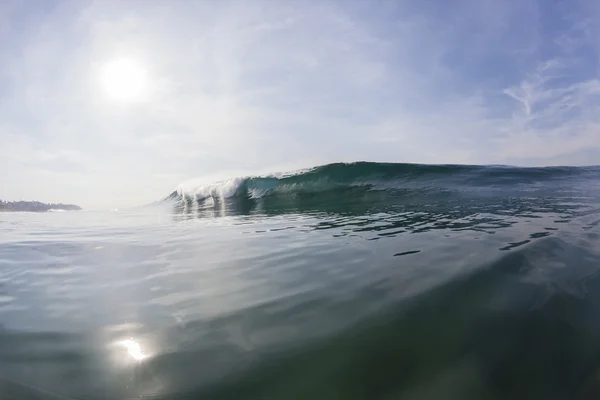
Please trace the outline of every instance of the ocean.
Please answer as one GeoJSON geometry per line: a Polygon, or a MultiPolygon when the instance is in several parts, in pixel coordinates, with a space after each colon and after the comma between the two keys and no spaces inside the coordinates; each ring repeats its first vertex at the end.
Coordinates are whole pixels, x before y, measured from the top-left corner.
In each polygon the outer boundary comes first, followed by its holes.
{"type": "Polygon", "coordinates": [[[502,166],[425,165],[360,163],[326,165],[289,174],[234,179],[209,185],[183,185],[154,204],[130,210],[0,214],[0,399],[9,399],[457,399],[600,399],[600,167],[523,168],[502,166]]]}

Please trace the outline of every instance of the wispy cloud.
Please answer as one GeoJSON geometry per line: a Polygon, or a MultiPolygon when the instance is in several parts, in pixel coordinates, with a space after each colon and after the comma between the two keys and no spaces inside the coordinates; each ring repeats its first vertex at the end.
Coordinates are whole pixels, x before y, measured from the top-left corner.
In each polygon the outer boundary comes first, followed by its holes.
{"type": "Polygon", "coordinates": [[[19,1],[3,2],[0,20],[0,167],[3,171],[1,197],[77,202],[84,206],[133,205],[160,198],[185,179],[197,177],[215,178],[304,167],[334,161],[373,160],[438,163],[512,163],[533,165],[593,163],[600,154],[599,26],[593,24],[600,11],[593,1],[566,2],[467,0],[449,2],[273,1],[94,1],[52,1],[34,9],[19,1]],[[98,77],[104,64],[120,57],[130,57],[145,66],[152,86],[145,101],[118,104],[103,96],[98,77]]]}

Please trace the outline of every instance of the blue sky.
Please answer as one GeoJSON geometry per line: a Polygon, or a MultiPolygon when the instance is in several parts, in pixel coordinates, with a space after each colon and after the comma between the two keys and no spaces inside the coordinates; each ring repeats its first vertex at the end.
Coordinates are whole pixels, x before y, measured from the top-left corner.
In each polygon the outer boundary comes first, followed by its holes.
{"type": "Polygon", "coordinates": [[[330,162],[363,160],[400,162],[538,165],[600,164],[600,3],[594,0],[567,1],[437,0],[377,1],[254,0],[244,1],[10,0],[0,2],[0,197],[7,200],[30,199],[71,202],[90,208],[136,205],[165,196],[181,182],[195,177],[210,180],[240,175],[291,170],[330,162]],[[108,96],[102,80],[106,65],[123,58],[134,62],[146,78],[144,91],[133,100],[118,101],[108,96]]]}

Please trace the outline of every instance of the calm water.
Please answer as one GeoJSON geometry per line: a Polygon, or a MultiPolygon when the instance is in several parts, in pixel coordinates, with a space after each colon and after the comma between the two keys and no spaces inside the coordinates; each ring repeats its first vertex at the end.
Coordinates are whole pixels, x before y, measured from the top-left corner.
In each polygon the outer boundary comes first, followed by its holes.
{"type": "Polygon", "coordinates": [[[172,399],[597,399],[600,393],[600,168],[523,169],[500,167],[425,166],[364,163],[330,165],[288,176],[242,179],[206,186],[182,187],[156,206],[123,212],[0,213],[0,399],[118,399],[146,397],[172,399]]]}

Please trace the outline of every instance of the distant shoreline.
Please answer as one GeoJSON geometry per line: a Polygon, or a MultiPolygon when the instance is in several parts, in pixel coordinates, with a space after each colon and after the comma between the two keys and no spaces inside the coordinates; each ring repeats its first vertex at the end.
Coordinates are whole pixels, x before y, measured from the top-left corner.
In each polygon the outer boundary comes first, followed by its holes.
{"type": "Polygon", "coordinates": [[[78,211],[83,210],[79,206],[71,204],[53,203],[44,203],[36,201],[23,201],[7,202],[0,200],[0,212],[39,212],[58,211],[56,210],[65,211],[78,211]]]}

